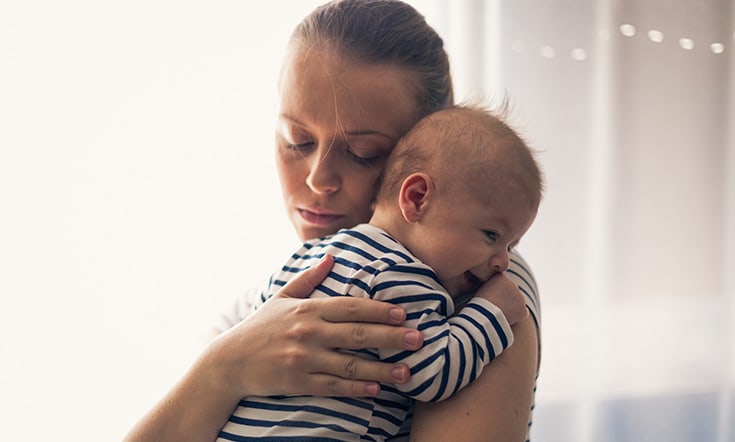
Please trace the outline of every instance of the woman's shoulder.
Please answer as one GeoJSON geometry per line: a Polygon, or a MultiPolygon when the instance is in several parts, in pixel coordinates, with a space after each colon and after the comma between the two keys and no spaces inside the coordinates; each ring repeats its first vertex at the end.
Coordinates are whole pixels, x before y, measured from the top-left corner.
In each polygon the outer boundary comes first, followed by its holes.
{"type": "Polygon", "coordinates": [[[213,327],[214,331],[218,334],[222,333],[230,329],[247,317],[254,311],[254,305],[260,294],[260,290],[255,288],[246,290],[232,300],[221,312],[215,320],[213,327]]]}
{"type": "Polygon", "coordinates": [[[517,285],[526,299],[526,304],[536,324],[538,328],[540,324],[540,307],[539,292],[536,281],[530,266],[527,262],[515,249],[511,254],[510,264],[508,270],[508,275],[517,285]]]}

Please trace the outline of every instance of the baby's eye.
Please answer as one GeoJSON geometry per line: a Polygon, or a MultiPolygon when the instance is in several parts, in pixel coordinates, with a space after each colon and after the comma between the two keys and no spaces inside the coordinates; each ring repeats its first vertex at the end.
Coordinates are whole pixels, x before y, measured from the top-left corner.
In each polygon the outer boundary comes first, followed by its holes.
{"type": "Polygon", "coordinates": [[[499,235],[497,232],[489,230],[485,230],[484,232],[487,238],[492,242],[498,241],[499,235]]]}

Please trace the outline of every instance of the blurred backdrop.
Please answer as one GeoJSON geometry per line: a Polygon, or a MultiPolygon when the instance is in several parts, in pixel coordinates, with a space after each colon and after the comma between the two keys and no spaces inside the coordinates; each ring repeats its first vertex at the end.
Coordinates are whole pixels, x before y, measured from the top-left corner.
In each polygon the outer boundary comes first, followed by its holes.
{"type": "MultiPolygon", "coordinates": [[[[289,30],[319,1],[282,1],[273,6],[230,0],[216,2],[159,0],[118,2],[5,0],[0,5],[0,358],[0,440],[117,440],[178,379],[205,343],[208,328],[222,307],[246,288],[260,285],[297,242],[283,214],[272,160],[276,75],[289,30]],[[281,233],[279,243],[262,244],[262,232],[281,233]]],[[[735,6],[733,0],[544,0],[418,0],[412,2],[440,32],[448,46],[458,99],[511,99],[510,121],[539,152],[548,187],[538,218],[519,248],[536,272],[542,297],[543,354],[532,433],[533,441],[735,441],[735,6]]]]}

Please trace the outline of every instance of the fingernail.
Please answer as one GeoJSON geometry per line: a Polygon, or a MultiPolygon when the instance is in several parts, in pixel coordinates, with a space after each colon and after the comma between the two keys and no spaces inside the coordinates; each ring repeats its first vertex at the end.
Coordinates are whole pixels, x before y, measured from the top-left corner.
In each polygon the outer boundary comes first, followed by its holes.
{"type": "Polygon", "coordinates": [[[393,308],[389,311],[389,316],[390,314],[391,318],[397,321],[403,321],[405,316],[404,315],[404,310],[400,308],[393,308]]]}
{"type": "Polygon", "coordinates": [[[398,366],[393,368],[392,368],[390,372],[391,375],[396,381],[401,382],[405,382],[405,377],[406,371],[404,367],[398,366]]]}
{"type": "Polygon", "coordinates": [[[404,341],[408,344],[413,346],[414,345],[418,344],[420,339],[420,335],[418,331],[410,331],[404,334],[404,341]]]}
{"type": "Polygon", "coordinates": [[[380,389],[379,385],[377,384],[367,384],[365,387],[365,393],[370,396],[375,396],[379,393],[380,389]]]}

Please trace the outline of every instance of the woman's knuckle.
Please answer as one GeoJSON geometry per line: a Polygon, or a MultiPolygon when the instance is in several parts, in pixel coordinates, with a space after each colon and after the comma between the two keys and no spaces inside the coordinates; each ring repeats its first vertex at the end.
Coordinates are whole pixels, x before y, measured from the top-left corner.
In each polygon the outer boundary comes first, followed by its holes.
{"type": "Polygon", "coordinates": [[[365,343],[368,337],[368,327],[364,324],[358,324],[353,326],[351,336],[355,344],[361,344],[365,343]]]}
{"type": "Polygon", "coordinates": [[[344,368],[344,377],[346,378],[353,379],[357,378],[359,370],[359,362],[357,358],[353,357],[345,361],[344,368]]]}
{"type": "Polygon", "coordinates": [[[345,298],[349,300],[346,302],[344,307],[346,312],[347,312],[352,316],[353,316],[359,313],[361,309],[360,308],[360,304],[357,298],[353,298],[351,297],[349,298],[345,298]]]}
{"type": "Polygon", "coordinates": [[[302,316],[311,314],[314,310],[314,307],[311,302],[308,302],[308,300],[303,300],[296,303],[294,309],[293,314],[296,316],[302,316]]]}
{"type": "Polygon", "coordinates": [[[296,367],[302,365],[304,361],[309,357],[308,353],[299,347],[291,347],[284,351],[282,355],[282,362],[285,366],[290,367],[296,367]]]}
{"type": "Polygon", "coordinates": [[[342,383],[339,379],[335,378],[331,378],[333,379],[329,379],[326,383],[326,388],[329,390],[330,394],[337,395],[343,394],[342,393],[342,383]]]}
{"type": "Polygon", "coordinates": [[[304,322],[299,321],[291,324],[285,333],[286,337],[291,340],[298,342],[308,341],[314,338],[318,332],[316,328],[309,324],[304,322]]]}

